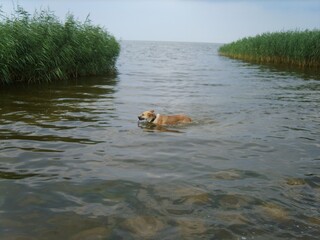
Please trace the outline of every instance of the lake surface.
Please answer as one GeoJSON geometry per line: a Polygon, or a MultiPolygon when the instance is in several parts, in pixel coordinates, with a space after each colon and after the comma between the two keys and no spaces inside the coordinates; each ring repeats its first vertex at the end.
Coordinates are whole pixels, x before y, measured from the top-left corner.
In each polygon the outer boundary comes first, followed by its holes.
{"type": "Polygon", "coordinates": [[[246,63],[219,56],[217,52],[219,45],[199,43],[133,42],[124,41],[118,63],[118,75],[114,78],[90,78],[47,85],[1,89],[0,122],[0,239],[242,239],[318,239],[320,232],[320,77],[316,74],[290,71],[246,63]],[[163,114],[185,113],[193,119],[192,124],[166,128],[155,128],[138,123],[137,115],[150,108],[163,114]]]}

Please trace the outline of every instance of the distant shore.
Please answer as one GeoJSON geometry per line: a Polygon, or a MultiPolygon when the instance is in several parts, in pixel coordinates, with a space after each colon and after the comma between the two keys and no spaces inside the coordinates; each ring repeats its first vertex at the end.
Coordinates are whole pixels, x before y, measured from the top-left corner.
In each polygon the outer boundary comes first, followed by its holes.
{"type": "Polygon", "coordinates": [[[110,74],[116,73],[115,64],[120,51],[120,46],[116,39],[111,35],[102,27],[92,25],[89,19],[82,23],[76,20],[72,14],[67,15],[65,22],[61,22],[51,11],[44,11],[36,12],[32,15],[27,12],[22,8],[18,7],[15,14],[10,18],[2,16],[0,18],[0,59],[0,84],[34,83],[48,82],[57,80],[74,79],[83,76],[90,76],[110,74]]]}
{"type": "Polygon", "coordinates": [[[225,56],[232,58],[261,63],[283,64],[295,66],[302,68],[320,68],[320,30],[306,30],[304,31],[290,31],[284,32],[266,33],[252,37],[244,38],[234,42],[224,45],[219,48],[219,54],[225,56]]]}

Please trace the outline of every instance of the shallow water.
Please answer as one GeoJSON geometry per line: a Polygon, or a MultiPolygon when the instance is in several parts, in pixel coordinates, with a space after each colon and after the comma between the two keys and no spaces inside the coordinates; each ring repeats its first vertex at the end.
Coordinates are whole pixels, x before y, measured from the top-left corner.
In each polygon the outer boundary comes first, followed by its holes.
{"type": "Polygon", "coordinates": [[[253,239],[317,239],[320,234],[320,75],[254,65],[218,56],[216,44],[148,42],[125,42],[118,62],[119,75],[115,78],[90,78],[72,82],[57,83],[44,86],[19,87],[1,90],[0,123],[0,239],[253,239]],[[185,113],[194,119],[192,124],[174,127],[154,128],[139,124],[137,117],[140,112],[150,109],[165,114],[185,113]]]}

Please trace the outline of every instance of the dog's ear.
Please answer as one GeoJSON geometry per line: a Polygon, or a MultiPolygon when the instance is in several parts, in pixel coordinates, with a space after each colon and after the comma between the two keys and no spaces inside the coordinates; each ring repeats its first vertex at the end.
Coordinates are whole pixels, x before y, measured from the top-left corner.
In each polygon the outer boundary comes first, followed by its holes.
{"type": "Polygon", "coordinates": [[[151,113],[154,113],[154,110],[150,110],[151,113]]]}

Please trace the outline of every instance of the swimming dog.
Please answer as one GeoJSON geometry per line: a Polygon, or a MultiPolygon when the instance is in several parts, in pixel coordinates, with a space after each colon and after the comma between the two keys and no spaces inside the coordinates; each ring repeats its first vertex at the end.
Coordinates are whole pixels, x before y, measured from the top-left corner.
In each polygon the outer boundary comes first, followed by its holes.
{"type": "Polygon", "coordinates": [[[188,116],[184,115],[164,115],[156,114],[153,109],[149,111],[146,111],[139,115],[138,118],[140,120],[145,120],[150,123],[152,123],[158,125],[173,125],[183,123],[190,123],[193,121],[188,116]]]}

